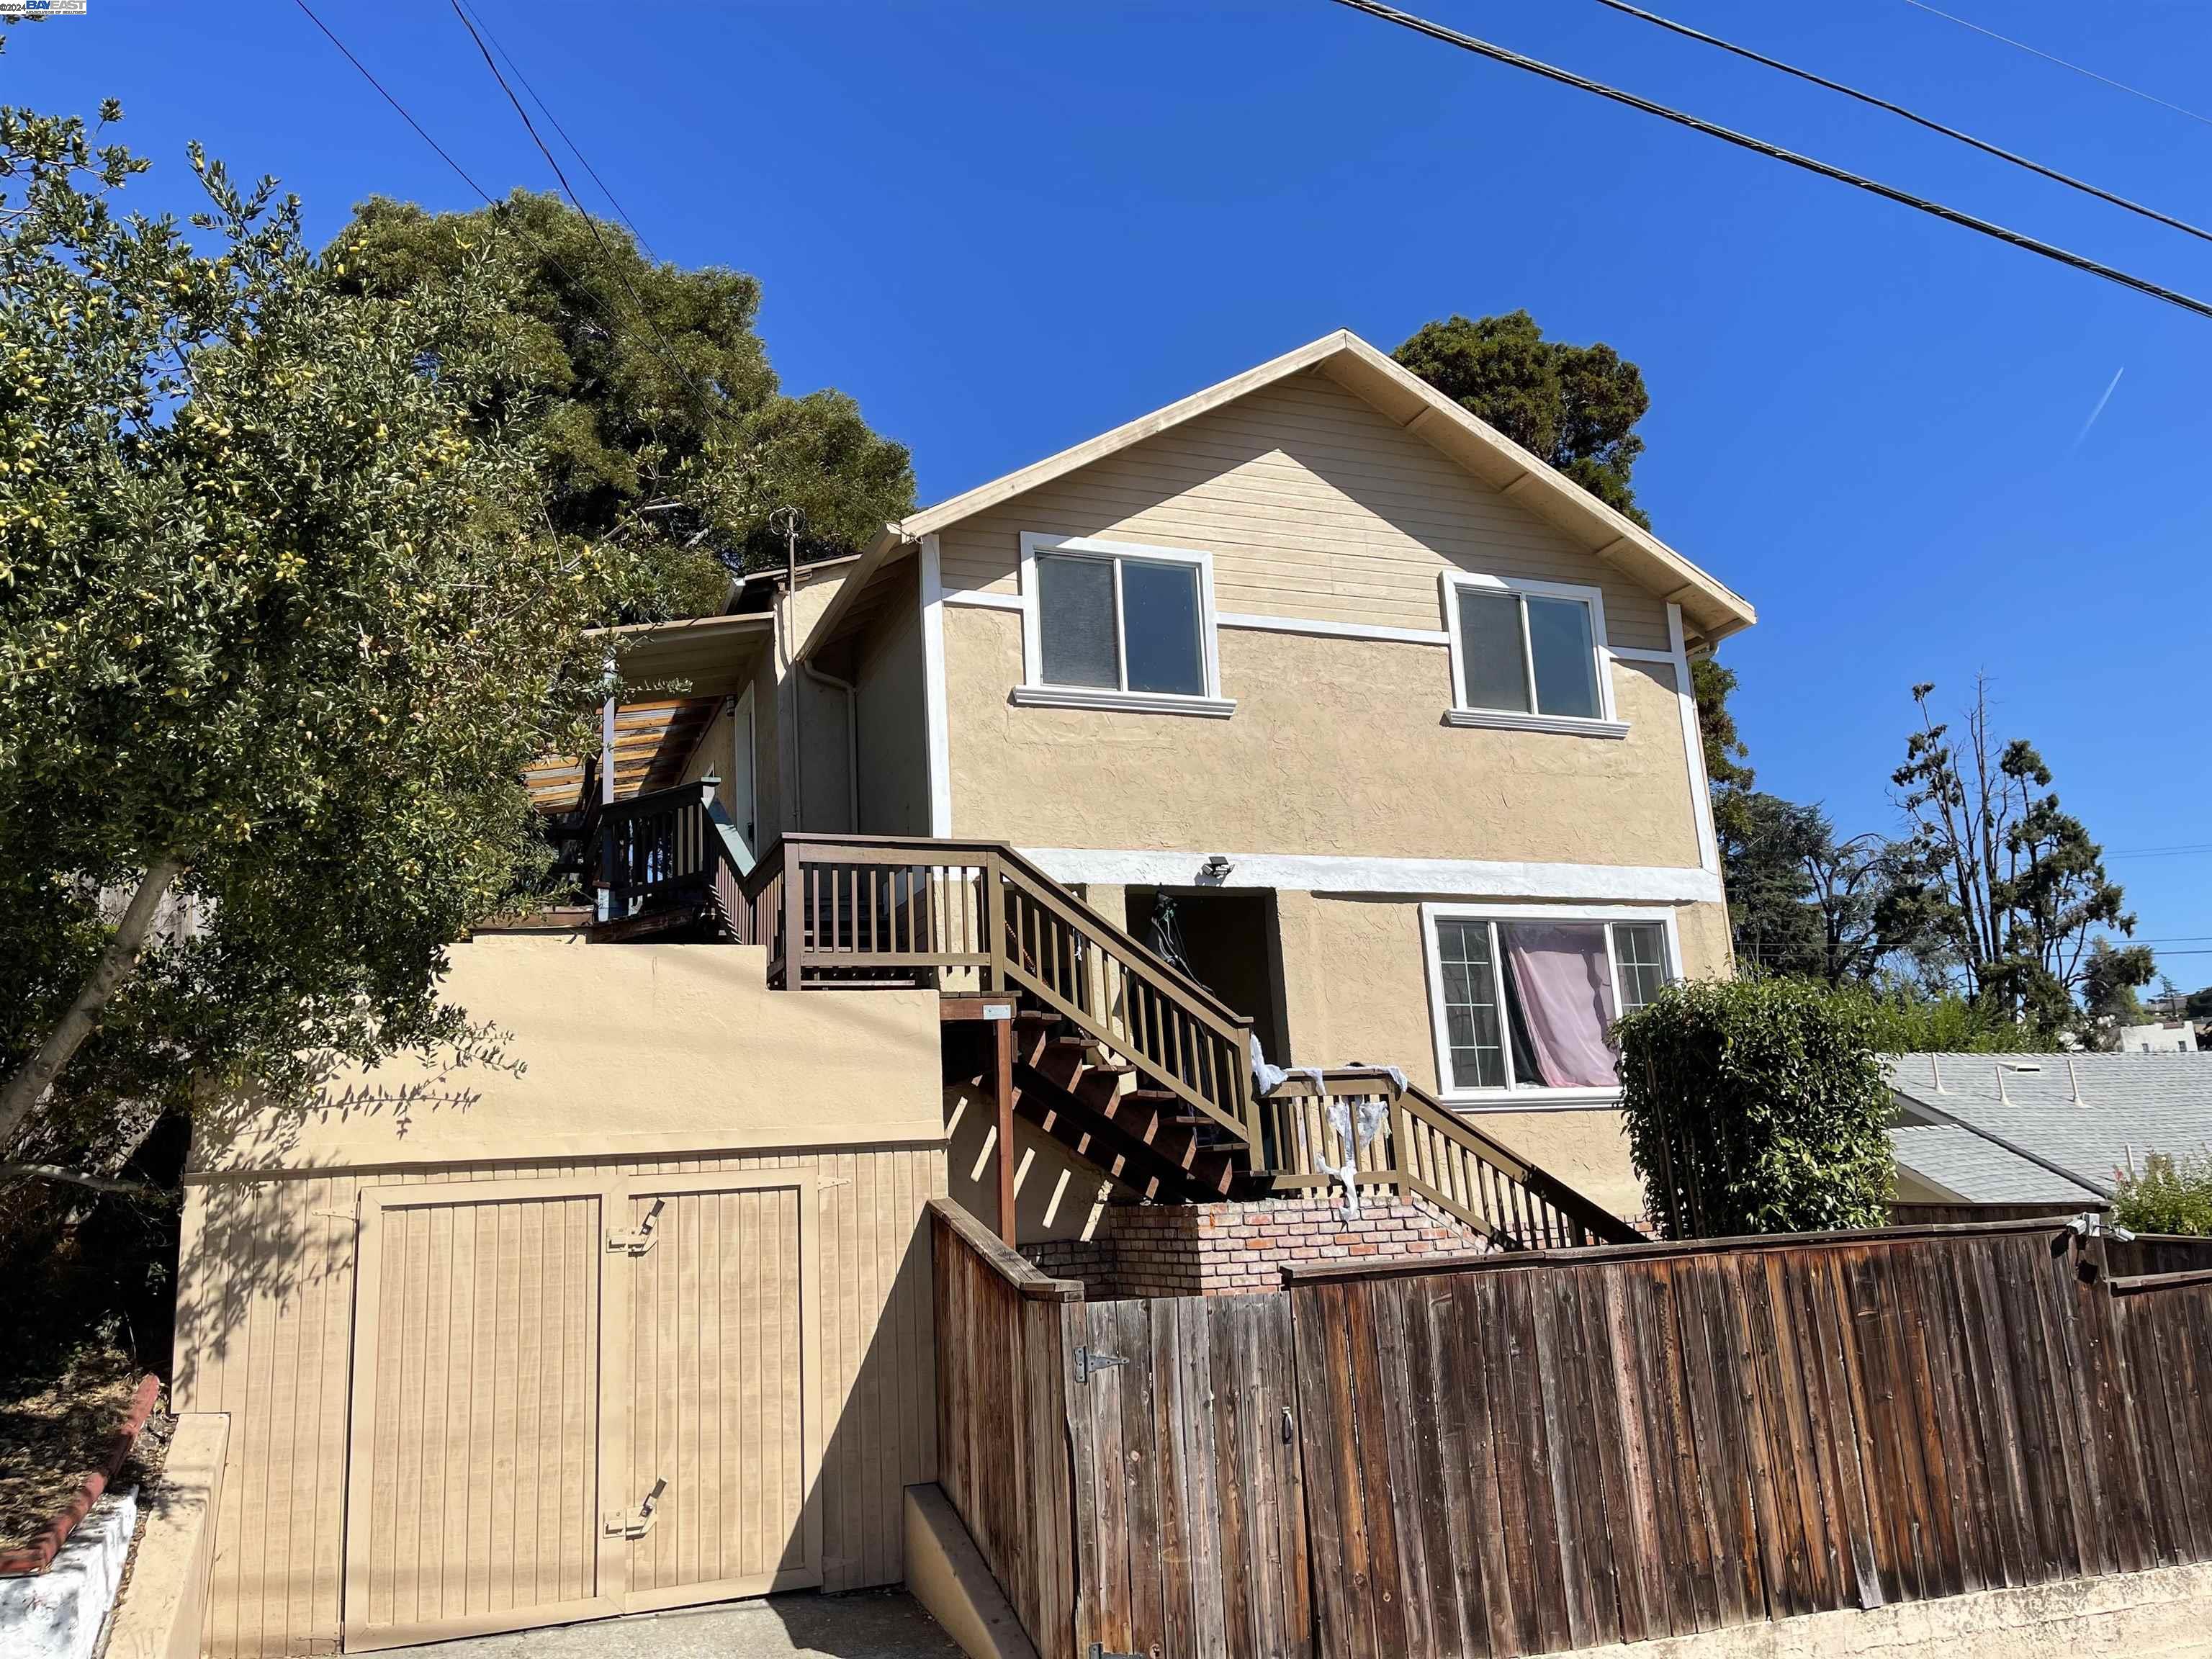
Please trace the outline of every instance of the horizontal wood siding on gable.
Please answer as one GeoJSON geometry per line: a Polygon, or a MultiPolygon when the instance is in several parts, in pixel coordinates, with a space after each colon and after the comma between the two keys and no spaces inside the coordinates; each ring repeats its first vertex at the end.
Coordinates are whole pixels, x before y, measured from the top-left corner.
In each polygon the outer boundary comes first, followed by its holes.
{"type": "Polygon", "coordinates": [[[1327,378],[1308,374],[1278,383],[942,532],[941,572],[947,591],[1017,592],[1021,532],[1094,536],[1212,551],[1220,611],[1434,630],[1443,626],[1437,574],[1445,568],[1601,586],[1613,645],[1662,651],[1669,646],[1663,602],[1327,378]]]}

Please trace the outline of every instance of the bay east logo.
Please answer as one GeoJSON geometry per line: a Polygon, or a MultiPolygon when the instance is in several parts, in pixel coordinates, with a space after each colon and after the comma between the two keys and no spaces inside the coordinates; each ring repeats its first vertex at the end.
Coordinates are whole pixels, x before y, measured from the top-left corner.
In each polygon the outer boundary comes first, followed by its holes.
{"type": "Polygon", "coordinates": [[[37,17],[69,15],[85,15],[88,0],[0,0],[0,17],[37,17]]]}

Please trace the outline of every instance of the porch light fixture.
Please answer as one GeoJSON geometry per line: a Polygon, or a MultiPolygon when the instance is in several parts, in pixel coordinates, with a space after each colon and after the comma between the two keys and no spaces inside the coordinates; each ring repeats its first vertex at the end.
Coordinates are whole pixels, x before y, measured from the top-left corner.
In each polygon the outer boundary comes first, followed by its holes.
{"type": "Polygon", "coordinates": [[[1224,855],[1216,854],[1209,856],[1199,871],[1199,878],[1201,883],[1218,884],[1225,880],[1232,867],[1231,863],[1224,855]]]}

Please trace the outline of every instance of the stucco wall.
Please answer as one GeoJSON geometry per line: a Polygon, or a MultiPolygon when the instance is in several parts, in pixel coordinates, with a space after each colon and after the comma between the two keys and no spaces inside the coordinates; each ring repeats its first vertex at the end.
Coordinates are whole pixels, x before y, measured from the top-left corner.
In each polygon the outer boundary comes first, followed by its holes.
{"type": "Polygon", "coordinates": [[[1486,860],[1694,868],[1699,863],[1693,799],[1672,667],[1635,661],[1614,665],[1613,693],[1630,732],[1625,739],[1446,726],[1441,718],[1452,699],[1448,652],[1440,647],[1223,629],[1218,635],[1223,692],[1238,704],[1230,719],[1013,706],[1008,694],[1023,678],[1019,617],[955,605],[944,608],[954,833],[1038,847],[1245,851],[1310,855],[1486,860]]]}
{"type": "Polygon", "coordinates": [[[761,949],[732,945],[592,945],[573,936],[487,936],[453,948],[443,991],[472,1017],[500,1026],[507,1066],[476,1065],[449,1071],[407,1057],[371,1071],[343,1067],[307,1108],[276,1110],[252,1102],[208,1112],[195,1142],[195,1170],[315,1169],[672,1153],[787,1146],[835,1146],[942,1139],[938,1006],[932,991],[769,991],[761,949]]]}

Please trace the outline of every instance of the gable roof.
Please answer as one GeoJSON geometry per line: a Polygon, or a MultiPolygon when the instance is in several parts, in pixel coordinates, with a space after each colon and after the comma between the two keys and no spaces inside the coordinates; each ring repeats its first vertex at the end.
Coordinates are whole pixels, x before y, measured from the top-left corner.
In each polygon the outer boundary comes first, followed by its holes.
{"type": "Polygon", "coordinates": [[[2186,1155],[2212,1144],[2212,1054],[2007,1054],[1954,1053],[1887,1057],[1883,1063],[1905,1123],[1953,1125],[1984,1143],[1978,1154],[1964,1140],[1892,1136],[1900,1162],[1972,1200],[2009,1201],[2021,1163],[2032,1164],[2056,1181],[2054,1196],[2065,1197],[2069,1183],[2109,1198],[2118,1170],[2141,1164],[2149,1152],[2186,1155]],[[1942,1148],[1942,1168],[1923,1170],[1916,1155],[1923,1148],[1942,1148]]]}
{"type": "Polygon", "coordinates": [[[1293,375],[1312,373],[1326,376],[1651,592],[1682,607],[1686,632],[1707,646],[1756,622],[1750,603],[1650,534],[1349,331],[1339,331],[1149,414],[884,527],[798,653],[804,657],[836,635],[846,611],[879,572],[924,538],[1293,375]]]}

